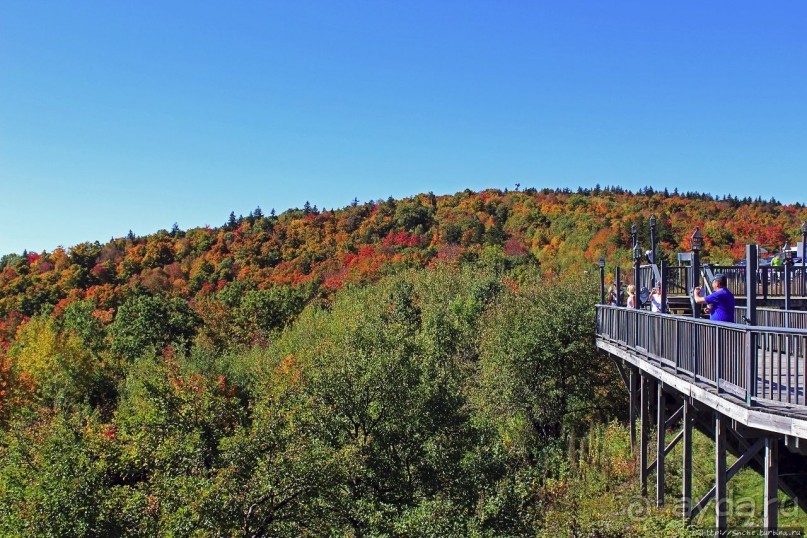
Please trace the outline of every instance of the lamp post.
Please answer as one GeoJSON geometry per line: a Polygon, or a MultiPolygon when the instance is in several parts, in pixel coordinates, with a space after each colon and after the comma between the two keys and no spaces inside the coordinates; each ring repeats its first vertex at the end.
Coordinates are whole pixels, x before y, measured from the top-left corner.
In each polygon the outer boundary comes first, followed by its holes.
{"type": "MultiPolygon", "coordinates": [[[[651,215],[649,222],[650,231],[651,253],[651,259],[649,260],[652,265],[657,265],[656,254],[656,240],[655,233],[656,223],[656,219],[655,215],[651,215]]],[[[651,271],[651,287],[655,287],[655,273],[651,271]]]]}
{"type": "Polygon", "coordinates": [[[803,222],[801,227],[802,239],[801,266],[801,296],[803,297],[807,296],[807,272],[806,268],[807,258],[807,221],[803,222]]]}
{"type": "Polygon", "coordinates": [[[782,250],[784,266],[784,283],[785,305],[785,310],[790,310],[791,296],[791,282],[792,266],[794,262],[793,257],[793,252],[790,248],[788,243],[786,242],[782,250]]]}
{"type": "MultiPolygon", "coordinates": [[[[693,290],[700,282],[700,251],[703,246],[703,237],[698,226],[695,231],[691,236],[692,263],[691,272],[692,270],[691,286],[693,290]]],[[[696,308],[694,308],[695,304],[693,301],[693,316],[698,317],[696,308]]]]}
{"type": "Polygon", "coordinates": [[[632,247],[636,246],[638,242],[638,238],[637,240],[638,235],[637,228],[635,224],[634,223],[631,227],[632,247]]]}
{"type": "Polygon", "coordinates": [[[600,283],[601,299],[600,303],[604,305],[605,304],[605,259],[601,256],[599,260],[600,279],[600,283]]]}
{"type": "Polygon", "coordinates": [[[641,254],[641,249],[637,241],[633,247],[634,270],[634,284],[635,288],[634,295],[634,307],[638,309],[640,307],[638,298],[639,296],[640,274],[641,254]]]}

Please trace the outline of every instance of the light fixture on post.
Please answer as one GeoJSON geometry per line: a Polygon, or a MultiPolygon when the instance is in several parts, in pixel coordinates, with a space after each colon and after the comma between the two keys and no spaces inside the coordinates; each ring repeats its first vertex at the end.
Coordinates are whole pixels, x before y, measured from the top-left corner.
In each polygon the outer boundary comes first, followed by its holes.
{"type": "Polygon", "coordinates": [[[703,246],[703,237],[698,226],[695,231],[691,236],[691,250],[696,252],[701,250],[703,246]]]}
{"type": "Polygon", "coordinates": [[[792,264],[794,259],[794,254],[788,243],[786,242],[782,250],[784,263],[788,264],[792,264]]]}

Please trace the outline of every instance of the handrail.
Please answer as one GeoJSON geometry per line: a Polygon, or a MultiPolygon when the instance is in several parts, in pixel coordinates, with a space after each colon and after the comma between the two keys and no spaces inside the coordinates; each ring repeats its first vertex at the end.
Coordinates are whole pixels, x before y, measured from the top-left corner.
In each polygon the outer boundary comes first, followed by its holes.
{"type": "MultiPolygon", "coordinates": [[[[757,315],[757,326],[761,326],[773,328],[807,329],[807,311],[757,307],[756,311],[757,315]]],[[[742,319],[746,311],[745,307],[741,306],[735,306],[735,319],[742,319]]]]}
{"type": "MultiPolygon", "coordinates": [[[[761,266],[756,269],[758,273],[756,294],[760,297],[768,298],[775,297],[782,297],[786,294],[784,288],[785,272],[784,266],[761,266]]],[[[728,288],[737,296],[747,295],[745,276],[746,265],[711,265],[710,269],[715,273],[722,273],[726,275],[728,280],[728,288]]],[[[800,295],[802,282],[807,276],[802,274],[801,266],[792,266],[789,272],[790,276],[791,290],[794,296],[800,295]]]]}
{"type": "Polygon", "coordinates": [[[605,305],[597,305],[597,337],[629,348],[643,359],[655,361],[674,369],[677,375],[716,387],[718,392],[726,392],[744,400],[749,404],[754,400],[770,400],[803,406],[807,406],[804,370],[807,364],[807,329],[784,328],[726,323],[694,318],[605,305]]]}

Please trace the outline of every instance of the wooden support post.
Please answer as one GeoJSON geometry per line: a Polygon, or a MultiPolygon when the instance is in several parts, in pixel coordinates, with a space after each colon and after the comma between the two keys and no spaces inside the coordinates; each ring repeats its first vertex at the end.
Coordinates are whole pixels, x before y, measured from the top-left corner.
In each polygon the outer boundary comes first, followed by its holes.
{"type": "Polygon", "coordinates": [[[665,408],[665,396],[662,384],[659,382],[657,385],[657,430],[656,483],[656,497],[657,507],[662,507],[664,504],[664,495],[665,475],[664,470],[666,441],[665,440],[666,427],[665,408]]]}
{"type": "Polygon", "coordinates": [[[640,472],[641,496],[647,496],[648,462],[648,445],[649,415],[648,411],[649,381],[646,375],[642,374],[640,376],[640,435],[639,443],[640,445],[640,472]]]}
{"type": "Polygon", "coordinates": [[[684,521],[688,523],[691,519],[692,501],[692,451],[693,415],[694,410],[689,400],[685,396],[683,408],[683,419],[682,421],[683,433],[682,498],[682,513],[684,521]]]}
{"type": "Polygon", "coordinates": [[[778,439],[774,437],[770,437],[765,438],[764,461],[764,518],[763,525],[766,529],[777,529],[778,523],[778,439]]]}
{"type": "Polygon", "coordinates": [[[629,412],[630,442],[631,452],[633,453],[636,443],[636,411],[638,404],[637,391],[636,389],[638,373],[635,367],[630,367],[629,380],[629,412]]]}
{"type": "MultiPolygon", "coordinates": [[[[726,483],[741,470],[744,465],[753,460],[758,460],[758,454],[764,447],[764,439],[760,439],[752,445],[748,445],[741,438],[739,440],[742,447],[744,442],[747,447],[744,452],[725,473],[725,479],[724,484],[726,483]]],[[[716,495],[717,485],[709,490],[698,502],[693,505],[691,512],[691,517],[695,518],[716,495]]]]}
{"type": "Polygon", "coordinates": [[[722,416],[717,412],[715,412],[715,525],[717,530],[721,531],[727,529],[727,488],[726,465],[726,426],[727,418],[722,416]]]}

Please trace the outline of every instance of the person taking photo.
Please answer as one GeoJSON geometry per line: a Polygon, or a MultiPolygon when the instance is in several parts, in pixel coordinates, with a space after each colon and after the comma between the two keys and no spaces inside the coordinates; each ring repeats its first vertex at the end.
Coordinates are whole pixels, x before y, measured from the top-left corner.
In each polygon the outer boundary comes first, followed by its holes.
{"type": "Polygon", "coordinates": [[[714,321],[729,322],[734,323],[735,299],[733,295],[726,285],[727,281],[725,274],[719,274],[714,277],[713,284],[714,292],[704,297],[701,296],[701,287],[699,286],[694,289],[694,299],[697,304],[707,304],[710,320],[714,321]]]}

